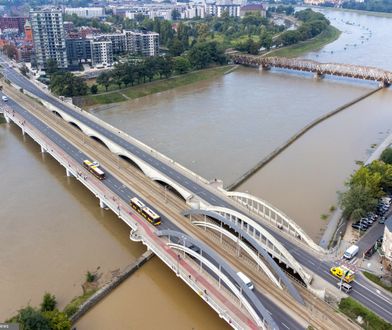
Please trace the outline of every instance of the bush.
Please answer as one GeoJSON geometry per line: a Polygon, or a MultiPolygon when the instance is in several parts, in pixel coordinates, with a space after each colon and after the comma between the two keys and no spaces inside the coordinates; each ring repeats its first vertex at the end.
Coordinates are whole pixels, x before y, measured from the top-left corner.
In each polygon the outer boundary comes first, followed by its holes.
{"type": "Polygon", "coordinates": [[[98,90],[98,86],[95,84],[93,84],[90,88],[91,93],[93,94],[97,94],[98,90]]]}
{"type": "Polygon", "coordinates": [[[94,282],[95,278],[95,275],[89,271],[86,273],[86,281],[90,283],[93,282],[94,282]]]}
{"type": "Polygon", "coordinates": [[[72,316],[78,311],[79,307],[80,306],[73,304],[71,304],[69,305],[64,308],[64,313],[68,316],[66,317],[70,317],[72,316]]]}
{"type": "Polygon", "coordinates": [[[382,153],[380,157],[380,161],[381,159],[384,163],[391,164],[392,164],[392,148],[389,148],[385,149],[382,153]]]}
{"type": "Polygon", "coordinates": [[[55,296],[50,294],[51,293],[45,293],[43,300],[40,306],[41,306],[41,310],[42,312],[49,311],[53,311],[55,308],[57,304],[57,302],[55,296]]]}

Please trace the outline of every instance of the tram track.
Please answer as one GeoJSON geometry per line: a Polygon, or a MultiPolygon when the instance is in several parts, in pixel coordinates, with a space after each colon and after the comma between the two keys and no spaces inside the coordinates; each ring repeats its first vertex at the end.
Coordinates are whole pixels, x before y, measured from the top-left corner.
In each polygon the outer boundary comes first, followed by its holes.
{"type": "Polygon", "coordinates": [[[203,230],[192,225],[190,221],[180,214],[188,208],[184,201],[169,190],[165,190],[162,186],[146,177],[143,173],[126,161],[115,155],[109,150],[97,142],[92,140],[79,130],[58,117],[40,105],[32,106],[31,101],[27,96],[7,87],[7,93],[42,121],[54,128],[61,135],[76,147],[88,155],[94,160],[98,159],[104,168],[126,186],[130,187],[142,197],[147,200],[160,212],[168,218],[175,220],[175,224],[187,234],[196,237],[206,244],[213,248],[235,268],[244,270],[254,281],[256,285],[276,303],[288,307],[295,315],[318,329],[329,329],[339,324],[342,329],[354,329],[352,322],[349,327],[344,326],[348,321],[329,307],[325,306],[323,301],[315,302],[315,298],[305,288],[299,288],[308,306],[312,306],[319,311],[320,315],[328,314],[328,319],[320,320],[314,317],[308,308],[299,304],[286,292],[274,287],[262,271],[258,270],[256,264],[245,255],[236,256],[236,249],[231,242],[225,239],[223,245],[217,243],[217,234],[209,230],[203,230]],[[318,308],[319,304],[323,308],[318,308]]]}

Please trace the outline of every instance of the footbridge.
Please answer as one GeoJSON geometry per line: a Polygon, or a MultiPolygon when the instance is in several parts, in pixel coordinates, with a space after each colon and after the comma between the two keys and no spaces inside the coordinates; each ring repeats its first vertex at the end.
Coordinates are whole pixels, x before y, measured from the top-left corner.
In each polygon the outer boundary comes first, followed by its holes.
{"type": "Polygon", "coordinates": [[[316,61],[296,58],[274,57],[266,57],[247,55],[235,53],[228,56],[237,64],[249,65],[254,66],[258,66],[264,69],[269,69],[273,67],[314,73],[317,76],[321,77],[325,75],[329,75],[374,81],[385,87],[389,86],[392,82],[392,72],[374,67],[362,66],[338,63],[321,63],[316,61]]]}

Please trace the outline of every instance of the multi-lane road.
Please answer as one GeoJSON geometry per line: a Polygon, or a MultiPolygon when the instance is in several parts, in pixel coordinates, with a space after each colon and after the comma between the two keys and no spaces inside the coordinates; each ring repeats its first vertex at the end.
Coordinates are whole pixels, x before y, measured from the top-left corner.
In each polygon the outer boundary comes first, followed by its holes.
{"type": "MultiPolygon", "coordinates": [[[[226,200],[219,194],[207,189],[197,182],[190,179],[158,159],[157,159],[137,146],[115,134],[106,128],[98,124],[71,107],[66,105],[57,99],[47,94],[30,81],[17,72],[7,63],[3,62],[3,71],[7,79],[33,94],[38,98],[42,99],[56,107],[90,127],[157,169],[168,177],[184,187],[196,196],[198,196],[212,205],[225,207],[233,209],[233,205],[226,200]]],[[[359,275],[353,286],[353,290],[351,296],[356,299],[388,321],[392,323],[392,301],[391,297],[384,293],[377,290],[377,287],[367,282],[359,275]]],[[[319,257],[312,254],[309,250],[295,244],[290,240],[266,226],[265,228],[278,239],[301,264],[331,284],[336,285],[336,279],[329,272],[332,263],[327,261],[322,261],[319,257]]],[[[130,198],[122,193],[123,197],[130,198]]],[[[168,224],[169,227],[173,226],[168,224]]]]}
{"type": "MultiPolygon", "coordinates": [[[[31,125],[45,135],[49,139],[60,147],[66,153],[68,157],[72,158],[80,164],[82,164],[84,160],[89,158],[85,153],[71,143],[48,125],[32,114],[7,95],[9,99],[7,105],[13,110],[22,116],[31,125]]],[[[254,290],[256,296],[266,309],[275,321],[280,329],[302,329],[304,328],[298,321],[283,310],[281,306],[279,306],[259,290],[254,290]]],[[[129,202],[130,198],[136,196],[148,205],[152,205],[148,201],[144,200],[137,192],[126,186],[107,170],[105,169],[106,178],[101,182],[110,190],[124,201],[129,202]]],[[[177,225],[173,223],[172,219],[166,216],[152,207],[156,211],[161,214],[162,223],[158,229],[171,229],[176,231],[183,232],[177,225]]],[[[68,125],[69,130],[73,128],[68,125]]]]}

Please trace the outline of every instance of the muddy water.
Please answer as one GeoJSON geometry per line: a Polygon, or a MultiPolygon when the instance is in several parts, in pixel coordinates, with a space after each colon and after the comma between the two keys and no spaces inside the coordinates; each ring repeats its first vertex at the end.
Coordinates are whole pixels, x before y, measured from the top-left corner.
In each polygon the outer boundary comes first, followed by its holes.
{"type": "Polygon", "coordinates": [[[92,194],[74,180],[66,177],[64,169],[48,155],[42,155],[37,144],[27,137],[23,138],[19,128],[2,124],[0,128],[0,172],[2,176],[0,187],[1,204],[0,211],[0,322],[10,317],[21,307],[29,303],[34,307],[39,304],[44,293],[48,291],[56,295],[60,309],[74,297],[82,293],[81,287],[87,270],[93,271],[99,268],[98,273],[103,281],[111,277],[111,272],[122,268],[137,258],[144,250],[143,246],[129,241],[129,229],[110,212],[101,210],[92,194]]]}
{"type": "Polygon", "coordinates": [[[216,313],[205,304],[201,298],[184,283],[176,277],[177,276],[156,257],[145,265],[90,311],[76,324],[77,330],[126,329],[141,329],[156,330],[161,329],[184,330],[188,329],[198,330],[229,329],[228,325],[218,317],[216,313]]]}
{"type": "Polygon", "coordinates": [[[390,60],[392,53],[392,46],[390,32],[392,25],[392,17],[379,17],[362,13],[348,12],[344,12],[333,10],[318,10],[325,14],[332,24],[342,31],[341,36],[335,41],[322,49],[308,54],[304,57],[313,59],[322,62],[335,62],[377,67],[392,71],[392,63],[390,60]]]}
{"type": "Polygon", "coordinates": [[[263,72],[250,68],[240,68],[232,73],[216,80],[196,84],[156,95],[152,95],[135,101],[116,104],[116,107],[104,106],[97,108],[94,112],[97,116],[132,135],[207,178],[220,178],[228,185],[308,123],[321,115],[371,90],[369,85],[355,85],[330,81],[316,81],[308,75],[304,76],[279,72],[263,72]]]}
{"type": "Polygon", "coordinates": [[[356,166],[355,160],[366,160],[373,150],[372,145],[381,143],[385,137],[391,133],[392,112],[390,106],[392,99],[392,92],[385,90],[378,93],[340,113],[309,132],[292,145],[288,149],[241,185],[237,190],[246,191],[271,201],[291,217],[315,239],[319,239],[327,223],[326,219],[321,221],[321,214],[329,214],[329,207],[337,205],[336,191],[344,189],[343,184],[356,166]]]}

